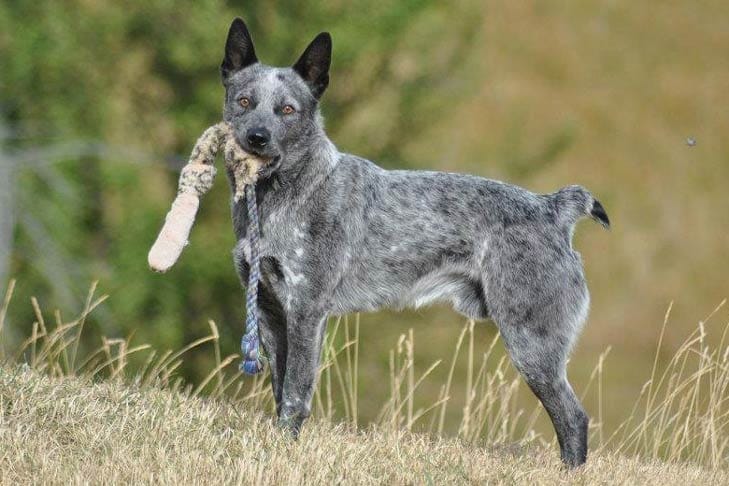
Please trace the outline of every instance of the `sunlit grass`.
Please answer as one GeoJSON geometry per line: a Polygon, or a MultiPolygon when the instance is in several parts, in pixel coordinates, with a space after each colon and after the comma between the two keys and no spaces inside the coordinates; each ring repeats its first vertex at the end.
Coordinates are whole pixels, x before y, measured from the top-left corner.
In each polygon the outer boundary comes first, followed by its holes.
{"type": "MultiPolygon", "coordinates": [[[[526,392],[520,378],[505,356],[493,353],[498,336],[488,343],[475,343],[473,322],[466,322],[458,338],[450,362],[435,361],[416,373],[415,353],[416,339],[412,330],[401,336],[389,354],[389,396],[383,403],[372,433],[384,435],[390,443],[418,441],[411,434],[435,441],[451,437],[459,447],[513,448],[520,454],[557,457],[554,435],[542,436],[535,429],[535,422],[543,411],[540,405],[529,411],[519,406],[518,395],[526,392]],[[457,430],[446,430],[444,418],[455,392],[451,385],[457,380],[465,383],[465,397],[457,430]],[[421,385],[432,378],[432,370],[444,366],[449,371],[436,396],[423,397],[421,385]],[[465,355],[465,377],[456,377],[456,361],[465,355]]],[[[175,393],[187,400],[213,400],[217,405],[256,414],[275,409],[266,377],[245,378],[237,371],[238,355],[222,356],[217,326],[210,320],[210,332],[177,351],[158,351],[145,344],[135,345],[128,339],[102,337],[98,348],[82,353],[79,344],[88,315],[108,297],[96,295],[95,284],[89,291],[84,308],[76,318],[66,321],[58,311],[48,320],[35,299],[30,300],[36,318],[27,337],[16,351],[6,350],[3,335],[7,311],[15,285],[11,282],[0,308],[0,360],[4,374],[31,373],[36,381],[40,375],[76,382],[79,394],[95,393],[81,385],[102,381],[119,390],[129,387],[130,393],[175,393]],[[189,350],[203,346],[211,347],[215,365],[199,383],[184,382],[177,372],[189,350]]],[[[609,350],[598,357],[590,381],[581,394],[597,394],[598,409],[591,411],[590,441],[593,461],[617,460],[617,456],[677,464],[693,464],[718,474],[726,469],[729,454],[729,347],[727,343],[728,324],[724,324],[722,338],[716,347],[706,341],[706,328],[724,302],[697,327],[665,365],[658,358],[663,342],[663,332],[670,321],[670,307],[658,340],[653,369],[633,402],[622,405],[626,419],[614,430],[606,430],[602,421],[603,403],[611,398],[601,379],[609,362],[609,350]]],[[[314,398],[314,423],[339,423],[339,429],[312,424],[317,431],[324,427],[328,434],[357,430],[359,423],[359,317],[337,319],[331,323],[324,347],[318,388],[314,398]]],[[[3,424],[13,411],[6,406],[10,390],[4,388],[1,394],[3,424]]]]}

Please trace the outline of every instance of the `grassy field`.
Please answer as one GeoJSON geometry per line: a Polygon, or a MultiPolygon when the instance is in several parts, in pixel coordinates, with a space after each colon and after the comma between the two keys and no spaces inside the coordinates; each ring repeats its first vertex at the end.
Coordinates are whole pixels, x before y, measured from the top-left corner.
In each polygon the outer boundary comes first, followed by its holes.
{"type": "Polygon", "coordinates": [[[169,484],[230,483],[263,484],[460,484],[477,483],[544,484],[727,484],[729,472],[692,466],[639,460],[605,452],[592,455],[586,467],[574,472],[563,471],[553,449],[539,446],[525,447],[488,444],[480,446],[453,439],[437,439],[406,432],[387,432],[374,427],[362,432],[317,419],[309,423],[298,442],[291,442],[273,426],[271,418],[228,401],[197,398],[178,391],[125,385],[118,381],[99,383],[73,378],[48,378],[28,369],[1,367],[0,372],[0,480],[3,484],[164,483],[169,484]]]}
{"type": "Polygon", "coordinates": [[[707,343],[703,322],[663,367],[655,358],[652,373],[633,403],[623,403],[627,418],[613,431],[602,423],[603,395],[603,359],[599,361],[590,380],[600,405],[590,427],[591,454],[587,466],[570,472],[561,469],[553,434],[542,434],[535,426],[543,409],[524,410],[519,403],[520,381],[507,361],[492,355],[495,339],[481,359],[474,354],[474,323],[463,328],[436,400],[424,407],[415,400],[434,367],[417,373],[414,361],[415,337],[412,331],[398,339],[390,355],[389,394],[374,425],[359,427],[359,320],[334,322],[326,342],[312,417],[298,442],[291,442],[274,426],[271,395],[266,378],[244,378],[234,369],[239,357],[221,355],[218,329],[211,320],[209,333],[178,351],[159,352],[145,345],[132,345],[129,340],[103,338],[98,350],[80,354],[78,344],[89,314],[107,298],[89,293],[86,306],[78,317],[67,321],[57,312],[49,323],[36,300],[31,301],[37,318],[27,339],[18,350],[6,349],[2,331],[12,292],[12,283],[0,308],[0,480],[4,484],[33,483],[197,483],[207,481],[288,484],[454,484],[490,482],[524,484],[725,484],[729,479],[729,350],[725,340],[729,324],[718,347],[707,343]],[[465,353],[467,389],[457,434],[446,435],[443,430],[447,407],[456,408],[451,396],[456,360],[465,353]],[[186,383],[179,375],[180,366],[189,350],[212,345],[216,365],[200,383],[186,383]]]}

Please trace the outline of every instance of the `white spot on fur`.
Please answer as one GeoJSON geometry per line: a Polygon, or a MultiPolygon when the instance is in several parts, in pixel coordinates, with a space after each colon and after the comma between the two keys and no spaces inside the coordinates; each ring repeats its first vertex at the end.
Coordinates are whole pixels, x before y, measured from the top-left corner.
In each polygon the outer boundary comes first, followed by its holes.
{"type": "Polygon", "coordinates": [[[446,266],[419,279],[405,297],[403,305],[411,305],[417,308],[424,306],[437,301],[451,301],[455,303],[455,299],[465,290],[463,279],[465,275],[464,269],[453,266],[446,266]]]}
{"type": "Polygon", "coordinates": [[[450,299],[462,289],[462,285],[457,282],[447,282],[447,283],[440,281],[436,286],[428,288],[430,282],[419,284],[425,287],[423,293],[421,293],[414,299],[413,305],[416,309],[436,301],[450,299]]]}
{"type": "Polygon", "coordinates": [[[488,241],[487,239],[484,239],[482,245],[481,250],[479,253],[479,265],[483,267],[484,261],[489,248],[488,241]]]}
{"type": "Polygon", "coordinates": [[[283,267],[283,270],[286,283],[291,286],[295,286],[307,280],[303,274],[294,272],[290,267],[283,267]]]}
{"type": "Polygon", "coordinates": [[[249,243],[247,239],[241,239],[238,244],[239,247],[242,252],[244,257],[247,262],[250,262],[250,247],[249,243]]]}
{"type": "Polygon", "coordinates": [[[280,212],[279,211],[275,211],[269,216],[270,223],[274,224],[278,223],[281,218],[280,212]]]}
{"type": "Polygon", "coordinates": [[[304,251],[303,248],[297,248],[295,251],[296,256],[299,257],[303,256],[304,251]]]}
{"type": "Polygon", "coordinates": [[[273,105],[274,101],[273,96],[276,92],[278,88],[282,83],[278,78],[279,70],[273,69],[268,72],[266,81],[260,85],[265,86],[268,88],[261,92],[261,99],[259,100],[259,104],[264,105],[273,105]]]}

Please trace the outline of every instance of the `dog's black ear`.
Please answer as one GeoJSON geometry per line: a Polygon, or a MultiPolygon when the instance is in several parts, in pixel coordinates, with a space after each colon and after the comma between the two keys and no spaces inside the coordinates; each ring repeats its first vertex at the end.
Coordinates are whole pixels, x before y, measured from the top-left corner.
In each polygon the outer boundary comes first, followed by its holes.
{"type": "Polygon", "coordinates": [[[220,68],[223,81],[225,82],[229,76],[246,67],[258,62],[250,34],[246,25],[241,18],[235,18],[230,27],[226,43],[224,58],[220,68]]]}
{"type": "Polygon", "coordinates": [[[326,32],[319,34],[309,45],[296,63],[293,68],[306,82],[315,98],[319,99],[327,87],[329,82],[329,70],[331,61],[332,41],[330,34],[326,32]]]}

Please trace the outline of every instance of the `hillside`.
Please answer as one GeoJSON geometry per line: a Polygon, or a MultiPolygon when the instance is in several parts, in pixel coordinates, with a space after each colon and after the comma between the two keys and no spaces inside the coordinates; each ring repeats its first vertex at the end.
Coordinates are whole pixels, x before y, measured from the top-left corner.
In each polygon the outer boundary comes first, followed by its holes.
{"type": "MultiPolygon", "coordinates": [[[[91,317],[80,347],[93,350],[101,337],[130,337],[159,349],[179,349],[207,331],[208,318],[219,324],[222,354],[236,353],[243,324],[244,297],[229,254],[235,243],[228,209],[229,191],[222,173],[202,205],[190,243],[176,267],[166,276],[148,272],[146,255],[175,194],[179,170],[202,128],[220,119],[223,90],[218,73],[227,28],[235,15],[244,17],[252,31],[257,53],[266,64],[291,65],[318,31],[330,31],[334,40],[331,81],[321,105],[328,132],[339,149],[368,158],[389,168],[430,169],[472,173],[547,193],[572,182],[586,186],[603,202],[614,225],[609,233],[586,221],[576,229],[574,247],[582,254],[592,298],[590,317],[570,362],[569,376],[576,391],[586,390],[600,356],[609,348],[602,379],[606,401],[587,393],[584,406],[610,431],[621,424],[654,365],[654,349],[668,304],[675,301],[657,364],[665,366],[701,318],[727,296],[729,134],[729,1],[694,2],[573,1],[509,2],[410,0],[406,1],[222,2],[218,0],[117,2],[0,2],[0,215],[0,293],[11,276],[18,279],[16,303],[9,309],[5,337],[8,349],[18,348],[37,316],[28,301],[34,295],[42,308],[69,314],[81,307],[92,280],[113,296],[91,317]]],[[[403,333],[416,329],[416,363],[449,362],[464,321],[445,305],[425,309],[362,315],[361,341],[359,424],[376,423],[382,403],[388,399],[389,351],[403,333]]],[[[457,361],[443,430],[455,435],[467,393],[467,364],[457,361]]],[[[178,371],[189,382],[200,382],[216,361],[204,348],[192,350],[178,371]]],[[[441,365],[423,385],[415,406],[427,406],[436,400],[450,369],[441,365]]],[[[480,356],[497,331],[492,324],[478,325],[475,355],[480,356]]],[[[707,343],[717,345],[722,331],[708,326],[707,343]]],[[[537,404],[527,392],[518,404],[528,410],[537,404]]],[[[551,434],[551,426],[541,418],[535,426],[541,434],[551,434]]],[[[719,325],[729,321],[729,313],[721,311],[719,325]]]]}
{"type": "Polygon", "coordinates": [[[271,419],[255,410],[239,410],[229,401],[194,398],[178,392],[150,387],[137,388],[117,382],[94,383],[72,378],[52,379],[25,368],[0,366],[0,484],[139,483],[160,482],[175,484],[214,482],[262,484],[458,484],[471,483],[558,484],[729,484],[729,474],[691,466],[638,461],[603,453],[592,454],[585,468],[569,473],[561,470],[555,449],[506,447],[471,447],[454,440],[438,440],[415,434],[388,434],[376,429],[354,432],[324,421],[312,421],[296,444],[288,441],[272,426],[271,419]]]}

